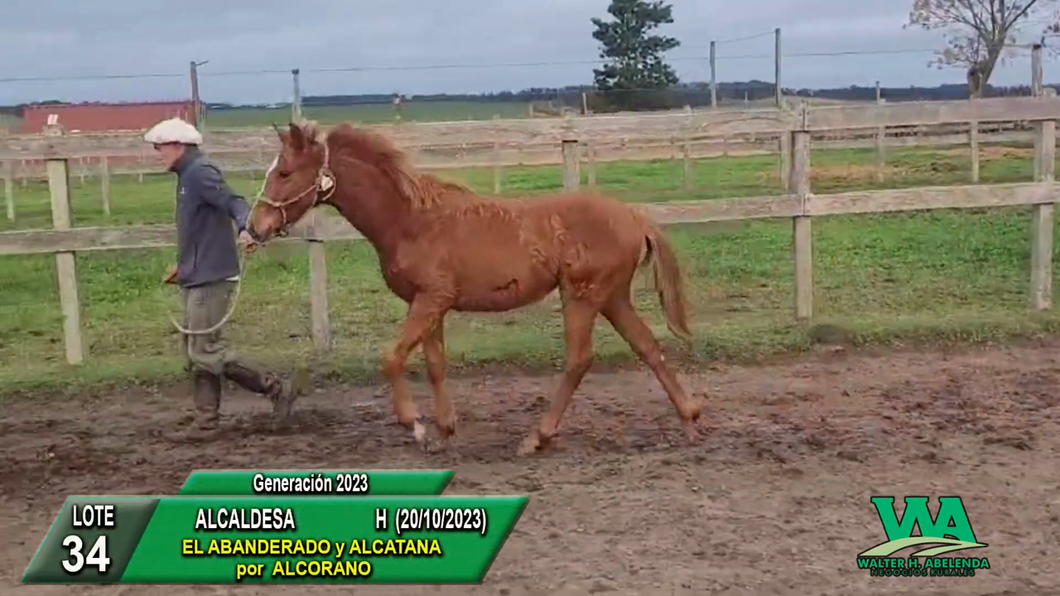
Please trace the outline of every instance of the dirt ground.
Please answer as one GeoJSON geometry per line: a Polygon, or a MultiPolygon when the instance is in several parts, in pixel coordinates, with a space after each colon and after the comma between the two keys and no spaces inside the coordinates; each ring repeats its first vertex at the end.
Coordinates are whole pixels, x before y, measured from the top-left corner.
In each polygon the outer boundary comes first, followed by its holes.
{"type": "Polygon", "coordinates": [[[522,460],[514,456],[520,439],[543,411],[554,379],[499,376],[449,382],[461,417],[460,436],[446,453],[421,454],[405,431],[391,423],[388,395],[379,388],[329,388],[304,399],[288,434],[267,431],[267,405],[246,395],[231,395],[226,403],[229,438],[207,446],[175,446],[160,435],[188,418],[186,389],[113,395],[101,400],[57,402],[54,398],[5,405],[0,433],[0,591],[21,596],[61,594],[256,594],[337,593],[392,594],[843,594],[1056,594],[1060,585],[1059,341],[1012,347],[977,348],[958,352],[825,353],[759,366],[718,365],[685,377],[692,390],[710,395],[708,431],[699,445],[687,445],[664,393],[646,370],[590,375],[581,387],[554,451],[522,460]],[[193,468],[436,468],[457,470],[447,493],[529,493],[530,504],[481,586],[267,587],[21,586],[17,583],[67,494],[175,493],[193,468]],[[874,578],[856,567],[855,554],[886,540],[869,497],[931,495],[962,495],[971,521],[992,567],[971,578],[874,578]]]}

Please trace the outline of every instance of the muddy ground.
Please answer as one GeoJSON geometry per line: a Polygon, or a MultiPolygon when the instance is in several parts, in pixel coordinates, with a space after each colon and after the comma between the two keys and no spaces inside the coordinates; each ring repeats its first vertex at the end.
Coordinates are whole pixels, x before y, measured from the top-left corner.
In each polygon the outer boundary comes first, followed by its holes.
{"type": "Polygon", "coordinates": [[[461,417],[460,437],[445,454],[421,454],[404,430],[392,424],[388,401],[379,388],[329,388],[304,399],[288,435],[268,431],[266,405],[244,394],[227,397],[229,438],[208,446],[174,446],[161,433],[188,420],[187,388],[113,395],[92,401],[49,398],[4,405],[0,438],[0,592],[23,596],[53,594],[255,594],[338,593],[393,594],[905,594],[1056,594],[1060,588],[1060,435],[1060,342],[1029,346],[980,348],[955,352],[908,352],[885,354],[824,353],[762,366],[719,366],[685,377],[692,389],[710,394],[709,431],[699,445],[687,445],[664,393],[646,370],[587,376],[562,430],[562,442],[551,452],[526,459],[515,458],[518,442],[543,411],[554,379],[494,376],[450,383],[461,417]],[[107,587],[23,586],[16,584],[67,494],[175,493],[193,468],[437,468],[457,470],[448,493],[523,493],[532,496],[528,508],[481,586],[334,588],[274,587],[111,586],[107,587]],[[992,568],[969,578],[873,578],[855,566],[856,554],[885,540],[869,498],[875,495],[931,495],[961,495],[992,568]]]}

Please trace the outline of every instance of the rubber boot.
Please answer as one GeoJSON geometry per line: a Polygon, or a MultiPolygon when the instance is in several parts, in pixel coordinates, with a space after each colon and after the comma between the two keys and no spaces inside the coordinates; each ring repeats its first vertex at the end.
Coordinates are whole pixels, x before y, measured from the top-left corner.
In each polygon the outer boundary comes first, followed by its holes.
{"type": "Polygon", "coordinates": [[[289,379],[285,379],[272,374],[263,372],[237,361],[226,363],[223,375],[248,391],[260,394],[270,400],[273,406],[273,414],[275,419],[282,421],[286,420],[294,403],[301,392],[289,379]]]}
{"type": "Polygon", "coordinates": [[[193,389],[193,399],[196,415],[191,425],[184,434],[173,438],[191,441],[201,441],[213,439],[219,434],[219,410],[222,388],[220,376],[201,370],[196,370],[192,373],[193,389]]]}

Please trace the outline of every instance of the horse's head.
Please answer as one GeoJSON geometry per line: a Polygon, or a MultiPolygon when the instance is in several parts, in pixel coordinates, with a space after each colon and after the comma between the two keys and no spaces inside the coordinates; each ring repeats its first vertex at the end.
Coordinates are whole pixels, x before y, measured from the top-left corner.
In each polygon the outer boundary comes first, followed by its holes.
{"type": "Polygon", "coordinates": [[[315,123],[309,122],[302,125],[291,123],[286,131],[274,126],[282,144],[281,151],[268,170],[260,196],[248,220],[247,230],[251,236],[260,242],[264,242],[275,236],[282,236],[311,209],[329,198],[335,189],[335,179],[328,166],[328,150],[326,140],[315,123]]]}

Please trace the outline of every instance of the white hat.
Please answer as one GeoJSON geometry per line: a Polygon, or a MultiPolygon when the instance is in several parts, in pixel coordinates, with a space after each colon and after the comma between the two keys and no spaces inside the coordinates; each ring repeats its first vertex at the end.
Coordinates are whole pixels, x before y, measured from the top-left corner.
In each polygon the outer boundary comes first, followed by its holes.
{"type": "Polygon", "coordinates": [[[200,145],[204,142],[202,136],[196,128],[182,119],[176,117],[160,122],[153,127],[143,136],[146,142],[156,144],[178,143],[192,145],[200,145]]]}

